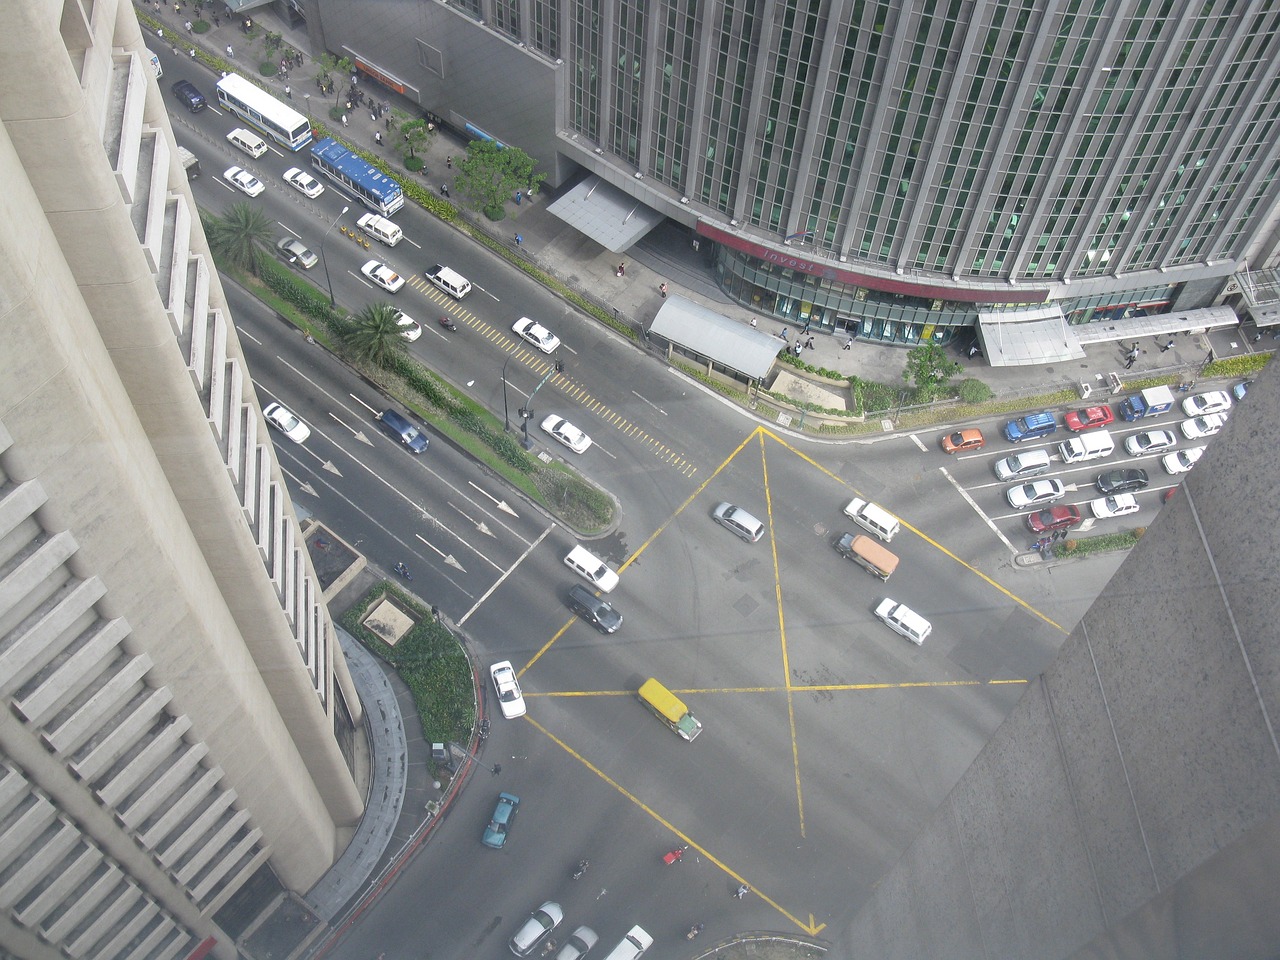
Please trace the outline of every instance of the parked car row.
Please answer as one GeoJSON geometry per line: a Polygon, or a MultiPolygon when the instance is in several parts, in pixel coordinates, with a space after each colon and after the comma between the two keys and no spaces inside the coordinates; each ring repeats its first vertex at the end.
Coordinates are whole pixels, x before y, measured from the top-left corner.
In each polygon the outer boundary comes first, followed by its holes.
{"type": "MultiPolygon", "coordinates": [[[[555,948],[555,941],[547,939],[564,918],[563,908],[557,902],[547,901],[540,905],[522,924],[510,941],[509,948],[513,954],[519,957],[529,956],[541,943],[544,956],[555,948]]],[[[613,949],[603,960],[638,960],[655,941],[640,925],[632,927],[613,949]]],[[[598,941],[598,935],[589,927],[581,925],[574,929],[553,960],[580,960],[598,941]]]]}

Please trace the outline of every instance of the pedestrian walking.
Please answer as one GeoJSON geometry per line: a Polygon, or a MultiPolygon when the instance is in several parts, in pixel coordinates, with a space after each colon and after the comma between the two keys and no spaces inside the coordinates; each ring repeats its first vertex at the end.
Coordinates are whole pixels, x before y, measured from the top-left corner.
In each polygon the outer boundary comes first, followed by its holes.
{"type": "Polygon", "coordinates": [[[811,319],[806,319],[802,331],[802,333],[807,335],[810,331],[811,319]]]}
{"type": "Polygon", "coordinates": [[[520,233],[515,233],[515,242],[518,248],[522,245],[522,237],[520,233]]]}
{"type": "Polygon", "coordinates": [[[1165,344],[1161,346],[1161,352],[1166,352],[1173,347],[1174,343],[1174,339],[1170,337],[1165,344]]]}
{"type": "Polygon", "coordinates": [[[805,349],[815,349],[815,339],[811,334],[807,339],[805,343],[805,349]]]}
{"type": "Polygon", "coordinates": [[[668,284],[665,282],[661,283],[659,288],[661,297],[664,299],[667,297],[668,291],[668,284]]]}
{"type": "Polygon", "coordinates": [[[523,191],[517,191],[515,195],[515,201],[518,206],[522,204],[523,196],[523,191]]]}
{"type": "Polygon", "coordinates": [[[346,114],[344,113],[341,118],[341,122],[345,128],[348,124],[348,119],[346,114]]]}
{"type": "Polygon", "coordinates": [[[797,358],[800,356],[803,349],[803,345],[798,337],[793,346],[794,354],[797,358]]]}
{"type": "Polygon", "coordinates": [[[749,323],[752,328],[756,328],[758,324],[757,323],[757,318],[753,316],[750,320],[749,323]]]}
{"type": "Polygon", "coordinates": [[[213,14],[214,27],[219,29],[220,25],[220,16],[217,12],[213,14]]]}
{"type": "Polygon", "coordinates": [[[234,54],[232,45],[228,44],[226,48],[226,51],[228,58],[234,59],[234,54]]]}
{"type": "Polygon", "coordinates": [[[391,124],[391,119],[388,115],[384,120],[385,128],[389,132],[391,124]]]}
{"type": "Polygon", "coordinates": [[[184,23],[184,27],[188,33],[191,33],[193,29],[192,21],[186,20],[184,23]]]}
{"type": "Polygon", "coordinates": [[[616,269],[616,276],[621,278],[625,276],[625,262],[620,262],[616,269]]]}
{"type": "Polygon", "coordinates": [[[453,159],[451,155],[448,155],[446,159],[446,165],[448,169],[452,169],[453,159]]]}
{"type": "Polygon", "coordinates": [[[287,98],[291,100],[293,99],[292,96],[291,89],[290,85],[286,84],[284,88],[284,92],[287,98]]]}
{"type": "Polygon", "coordinates": [[[441,183],[440,187],[440,191],[443,196],[447,198],[450,196],[448,184],[441,183]]]}
{"type": "Polygon", "coordinates": [[[1131,354],[1127,358],[1124,365],[1125,369],[1130,369],[1135,363],[1137,358],[1131,354]]]}
{"type": "Polygon", "coordinates": [[[380,146],[383,143],[382,132],[378,131],[379,132],[375,132],[375,143],[380,146]]]}
{"type": "Polygon", "coordinates": [[[376,122],[377,118],[378,119],[377,115],[375,111],[371,111],[371,122],[376,122]]]}
{"type": "Polygon", "coordinates": [[[194,60],[196,57],[196,52],[195,48],[189,48],[189,57],[194,60]]]}
{"type": "Polygon", "coordinates": [[[788,340],[788,330],[784,326],[781,330],[779,335],[785,344],[788,340]]]}
{"type": "Polygon", "coordinates": [[[854,342],[854,337],[849,337],[846,341],[842,348],[843,351],[847,351],[850,350],[854,342]]]}

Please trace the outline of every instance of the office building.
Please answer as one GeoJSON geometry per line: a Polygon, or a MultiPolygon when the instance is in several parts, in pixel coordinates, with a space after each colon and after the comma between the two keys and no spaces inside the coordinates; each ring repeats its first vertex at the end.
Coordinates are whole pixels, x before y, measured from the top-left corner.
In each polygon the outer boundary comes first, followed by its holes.
{"type": "Polygon", "coordinates": [[[234,957],[237,928],[284,891],[305,891],[333,863],[363,809],[351,761],[361,713],[293,513],[208,250],[134,10],[124,0],[28,0],[0,5],[0,162],[5,226],[0,252],[0,697],[0,954],[24,957],[143,958],[234,957]]]}
{"type": "MultiPolygon", "coordinates": [[[[1236,276],[1277,266],[1277,50],[1280,8],[1263,0],[1065,2],[896,3],[883,0],[780,2],[585,0],[311,1],[306,8],[313,47],[351,58],[355,68],[460,131],[517,145],[538,159],[552,186],[578,185],[579,215],[565,218],[610,249],[623,249],[665,217],[686,228],[726,294],[770,317],[887,343],[947,342],[963,330],[1019,323],[1003,363],[1045,362],[1079,354],[1072,326],[1168,315],[1226,302],[1248,316],[1257,287],[1236,276]]],[[[1186,326],[1235,322],[1229,310],[1187,319],[1186,326]]],[[[1150,329],[1176,329],[1175,317],[1150,329]]]]}

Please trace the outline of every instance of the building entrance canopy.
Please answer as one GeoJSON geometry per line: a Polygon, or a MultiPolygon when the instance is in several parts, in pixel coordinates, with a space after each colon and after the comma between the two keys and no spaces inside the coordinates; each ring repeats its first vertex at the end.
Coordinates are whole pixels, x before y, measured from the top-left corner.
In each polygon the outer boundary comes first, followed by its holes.
{"type": "Polygon", "coordinates": [[[663,215],[594,175],[590,175],[547,207],[548,211],[579,231],[595,240],[615,254],[624,252],[665,219],[663,215]]]}
{"type": "Polygon", "coordinates": [[[761,380],[768,374],[781,348],[780,342],[776,337],[736,320],[731,319],[685,298],[673,295],[666,299],[649,328],[650,335],[659,337],[689,353],[741,375],[748,380],[761,380]]]}
{"type": "Polygon", "coordinates": [[[978,313],[977,331],[988,363],[995,367],[1052,363],[1084,357],[1083,346],[1091,344],[1135,340],[1237,325],[1238,317],[1230,307],[1216,306],[1169,313],[1149,315],[1139,312],[1134,315],[1069,326],[1058,307],[1050,306],[1027,311],[978,313]]]}
{"type": "Polygon", "coordinates": [[[987,362],[994,367],[1043,364],[1083,358],[1084,352],[1061,310],[1056,306],[1047,306],[1031,310],[1015,311],[978,312],[977,331],[987,362]]]}

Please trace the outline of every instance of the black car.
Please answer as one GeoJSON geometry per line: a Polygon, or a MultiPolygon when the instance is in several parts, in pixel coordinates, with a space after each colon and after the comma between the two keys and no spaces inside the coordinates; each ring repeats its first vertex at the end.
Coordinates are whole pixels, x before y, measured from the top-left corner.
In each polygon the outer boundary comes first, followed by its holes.
{"type": "Polygon", "coordinates": [[[1114,469],[1100,474],[1096,481],[1096,487],[1099,492],[1108,496],[1120,493],[1131,492],[1143,489],[1149,484],[1149,478],[1147,472],[1142,469],[1114,469]]]}
{"type": "Polygon", "coordinates": [[[580,617],[593,625],[603,633],[610,634],[616,631],[622,623],[622,617],[608,602],[594,595],[590,589],[581,585],[575,585],[570,588],[568,596],[568,604],[580,617]]]}
{"type": "Polygon", "coordinates": [[[179,100],[189,111],[194,113],[203,110],[207,104],[206,97],[188,80],[179,80],[172,85],[171,90],[179,100]]]}

